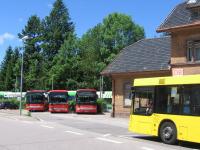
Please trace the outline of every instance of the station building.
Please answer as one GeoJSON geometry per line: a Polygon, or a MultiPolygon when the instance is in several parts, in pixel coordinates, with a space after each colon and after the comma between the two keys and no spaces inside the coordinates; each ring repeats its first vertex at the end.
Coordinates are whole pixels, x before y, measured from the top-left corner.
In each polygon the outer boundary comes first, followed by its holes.
{"type": "Polygon", "coordinates": [[[112,111],[112,115],[116,117],[125,117],[129,116],[130,112],[131,102],[131,87],[135,78],[155,77],[168,76],[183,75],[200,74],[200,0],[187,0],[177,5],[167,17],[161,25],[157,28],[157,32],[163,32],[170,36],[148,39],[143,39],[133,44],[122,49],[118,56],[100,73],[104,76],[109,76],[112,80],[112,103],[113,107],[112,111]]]}

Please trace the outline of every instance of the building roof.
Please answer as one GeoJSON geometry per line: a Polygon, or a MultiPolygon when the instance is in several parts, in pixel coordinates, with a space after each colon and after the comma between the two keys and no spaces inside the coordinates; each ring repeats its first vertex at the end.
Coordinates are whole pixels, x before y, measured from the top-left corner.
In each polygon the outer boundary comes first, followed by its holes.
{"type": "Polygon", "coordinates": [[[106,67],[101,73],[103,75],[107,75],[117,73],[139,72],[147,71],[151,71],[168,70],[168,65],[170,60],[171,52],[171,37],[161,37],[163,38],[143,39],[129,46],[124,48],[118,55],[115,60],[106,67]]]}
{"type": "Polygon", "coordinates": [[[196,7],[200,6],[200,0],[188,0],[187,3],[189,8],[196,7]]]}
{"type": "Polygon", "coordinates": [[[187,1],[181,3],[174,8],[174,9],[165,20],[158,28],[157,31],[160,32],[166,31],[173,28],[177,28],[184,27],[192,25],[200,24],[200,18],[195,19],[192,17],[191,8],[195,7],[199,7],[200,5],[200,0],[196,0],[196,2],[194,3],[190,3],[187,1]]]}

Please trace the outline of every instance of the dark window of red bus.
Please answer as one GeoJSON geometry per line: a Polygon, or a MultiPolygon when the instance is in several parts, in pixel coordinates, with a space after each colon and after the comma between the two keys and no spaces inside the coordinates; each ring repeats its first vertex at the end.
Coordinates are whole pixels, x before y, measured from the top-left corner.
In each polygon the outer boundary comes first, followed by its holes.
{"type": "Polygon", "coordinates": [[[44,103],[45,97],[43,93],[28,93],[26,96],[26,103],[29,104],[37,104],[44,103]]]}
{"type": "Polygon", "coordinates": [[[97,97],[97,96],[96,92],[88,91],[84,91],[82,92],[78,92],[77,95],[77,103],[86,103],[84,104],[89,103],[96,103],[97,97]]]}
{"type": "Polygon", "coordinates": [[[49,103],[66,103],[67,101],[68,94],[64,92],[53,92],[49,94],[49,103]]]}

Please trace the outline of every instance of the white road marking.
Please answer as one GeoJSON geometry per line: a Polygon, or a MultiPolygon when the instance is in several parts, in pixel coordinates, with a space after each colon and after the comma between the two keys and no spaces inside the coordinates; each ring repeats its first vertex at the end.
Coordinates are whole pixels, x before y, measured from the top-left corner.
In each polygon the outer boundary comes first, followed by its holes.
{"type": "Polygon", "coordinates": [[[67,133],[71,133],[77,135],[83,135],[83,133],[76,132],[72,131],[64,131],[67,133]]]}
{"type": "Polygon", "coordinates": [[[103,137],[106,137],[112,135],[110,134],[107,134],[103,135],[103,137]]]}
{"type": "Polygon", "coordinates": [[[104,141],[109,142],[117,144],[122,144],[123,142],[118,141],[105,138],[98,137],[100,138],[95,138],[102,141],[104,141]]]}
{"type": "Polygon", "coordinates": [[[31,124],[34,122],[26,121],[22,121],[22,123],[31,124]]]}
{"type": "Polygon", "coordinates": [[[145,147],[141,147],[141,149],[146,150],[155,150],[153,148],[145,147]]]}
{"type": "Polygon", "coordinates": [[[41,127],[43,127],[53,129],[55,127],[45,125],[41,125],[41,127]]]}

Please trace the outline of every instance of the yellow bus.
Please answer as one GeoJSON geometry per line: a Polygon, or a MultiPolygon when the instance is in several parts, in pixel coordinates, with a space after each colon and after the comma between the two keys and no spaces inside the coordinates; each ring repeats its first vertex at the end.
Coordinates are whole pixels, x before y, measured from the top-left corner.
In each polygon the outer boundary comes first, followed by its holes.
{"type": "Polygon", "coordinates": [[[186,75],[188,76],[161,77],[151,78],[135,79],[133,85],[133,97],[132,108],[130,117],[129,130],[132,132],[160,137],[163,142],[167,144],[175,144],[177,140],[188,141],[193,142],[200,143],[200,75],[186,75]]]}

